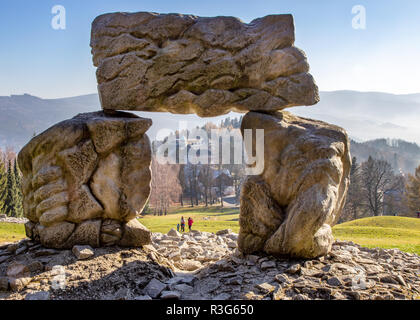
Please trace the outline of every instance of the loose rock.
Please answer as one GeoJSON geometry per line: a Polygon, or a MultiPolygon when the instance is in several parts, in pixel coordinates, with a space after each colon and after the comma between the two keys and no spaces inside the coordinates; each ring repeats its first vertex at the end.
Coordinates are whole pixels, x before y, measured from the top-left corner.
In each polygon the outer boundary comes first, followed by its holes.
{"type": "Polygon", "coordinates": [[[94,252],[92,248],[89,246],[81,246],[77,245],[73,247],[72,251],[78,260],[84,260],[94,256],[94,252]]]}
{"type": "Polygon", "coordinates": [[[156,279],[152,279],[145,288],[144,291],[152,298],[157,298],[167,287],[167,285],[156,279]]]}

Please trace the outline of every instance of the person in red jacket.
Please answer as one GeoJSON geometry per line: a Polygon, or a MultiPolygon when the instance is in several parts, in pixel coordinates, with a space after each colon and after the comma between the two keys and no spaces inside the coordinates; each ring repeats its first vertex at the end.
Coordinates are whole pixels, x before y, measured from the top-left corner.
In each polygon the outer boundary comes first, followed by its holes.
{"type": "Polygon", "coordinates": [[[188,219],[188,223],[189,231],[191,232],[192,225],[194,221],[193,220],[190,216],[188,219]]]}

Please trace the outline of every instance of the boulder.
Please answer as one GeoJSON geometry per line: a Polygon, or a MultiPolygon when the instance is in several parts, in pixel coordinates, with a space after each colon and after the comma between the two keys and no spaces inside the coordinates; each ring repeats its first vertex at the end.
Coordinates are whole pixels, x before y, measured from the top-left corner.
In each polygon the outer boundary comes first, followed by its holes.
{"type": "Polygon", "coordinates": [[[119,245],[127,247],[134,247],[146,245],[151,243],[151,232],[137,220],[134,219],[124,224],[123,233],[121,240],[119,241],[119,245]]]}
{"type": "Polygon", "coordinates": [[[168,236],[177,237],[181,237],[182,235],[182,234],[173,228],[167,233],[168,236]]]}
{"type": "Polygon", "coordinates": [[[144,289],[145,293],[152,298],[157,298],[167,287],[168,286],[155,278],[151,280],[144,289]]]}
{"type": "Polygon", "coordinates": [[[308,73],[309,67],[305,53],[294,46],[294,24],[292,15],[271,15],[256,19],[247,24],[235,17],[202,17],[178,14],[159,14],[146,12],[130,13],[119,12],[101,15],[95,19],[92,25],[91,42],[93,62],[97,69],[98,88],[103,109],[166,112],[182,114],[194,113],[203,117],[212,117],[235,111],[239,112],[254,111],[274,111],[300,105],[313,105],[319,101],[318,89],[312,76],[308,73]]]}
{"type": "Polygon", "coordinates": [[[180,299],[181,295],[181,293],[177,291],[163,291],[161,294],[160,298],[163,300],[175,299],[176,300],[180,299]]]}
{"type": "Polygon", "coordinates": [[[15,292],[21,291],[23,289],[30,283],[31,279],[32,278],[26,277],[22,277],[20,278],[9,278],[9,282],[11,290],[15,292]]]}
{"type": "Polygon", "coordinates": [[[47,291],[40,291],[38,292],[30,293],[25,296],[25,300],[30,300],[43,301],[50,300],[50,293],[47,291]]]}
{"type": "Polygon", "coordinates": [[[227,235],[232,233],[232,230],[230,229],[222,229],[224,230],[220,230],[216,232],[216,235],[222,236],[223,235],[227,235]]]}
{"type": "Polygon", "coordinates": [[[30,275],[30,271],[27,265],[17,262],[12,262],[8,267],[7,272],[7,276],[10,278],[20,278],[27,277],[30,275]]]}
{"type": "Polygon", "coordinates": [[[194,271],[202,267],[201,263],[198,261],[193,260],[189,259],[186,259],[181,262],[181,264],[183,269],[189,271],[194,271]]]}
{"type": "Polygon", "coordinates": [[[88,245],[95,247],[118,244],[128,246],[148,242],[140,237],[147,237],[148,232],[143,228],[123,227],[128,223],[142,210],[149,196],[151,175],[150,169],[151,151],[149,139],[145,133],[151,125],[151,120],[141,118],[129,113],[109,111],[80,114],[69,120],[58,123],[34,138],[22,149],[18,156],[19,166],[22,172],[23,198],[24,214],[30,220],[24,225],[28,238],[38,241],[47,248],[63,248],[70,249],[75,245],[88,245]],[[123,241],[123,230],[127,230],[123,241]]]}
{"type": "Polygon", "coordinates": [[[94,252],[92,248],[92,247],[85,245],[86,246],[77,245],[73,247],[72,251],[78,260],[84,260],[94,256],[94,252]]]}
{"type": "MultiPolygon", "coordinates": [[[[243,135],[245,129],[264,129],[264,152],[256,156],[256,160],[265,163],[261,174],[247,177],[242,190],[240,216],[240,230],[238,244],[240,251],[247,254],[262,251],[274,255],[286,255],[294,257],[311,258],[325,255],[330,251],[333,240],[331,227],[337,222],[345,202],[351,164],[349,149],[349,141],[346,133],[342,128],[319,121],[297,117],[287,112],[276,112],[265,114],[250,111],[243,119],[241,128],[243,135]]],[[[247,154],[251,152],[248,145],[247,154]]]]}
{"type": "Polygon", "coordinates": [[[268,294],[274,291],[275,290],[275,286],[271,285],[268,283],[260,283],[262,284],[257,284],[256,287],[258,289],[264,294],[268,294]]]}
{"type": "Polygon", "coordinates": [[[79,224],[71,235],[66,242],[65,247],[69,248],[78,245],[88,245],[92,247],[99,247],[100,245],[101,219],[97,219],[95,220],[90,220],[84,221],[79,224]]]}

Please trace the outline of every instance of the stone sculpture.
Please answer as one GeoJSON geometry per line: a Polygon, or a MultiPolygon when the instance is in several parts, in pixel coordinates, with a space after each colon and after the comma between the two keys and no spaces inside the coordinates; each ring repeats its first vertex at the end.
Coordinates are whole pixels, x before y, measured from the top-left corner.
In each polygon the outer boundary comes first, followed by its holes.
{"type": "Polygon", "coordinates": [[[135,219],[149,197],[151,150],[146,133],[152,121],[114,110],[162,111],[183,114],[193,113],[205,117],[222,115],[231,111],[248,112],[243,120],[242,129],[264,129],[265,147],[263,173],[257,176],[249,176],[243,186],[241,198],[240,230],[238,248],[245,253],[264,251],[268,254],[310,258],[327,254],[332,244],[331,226],[336,222],[344,204],[349,178],[350,159],[348,137],[343,129],[318,121],[297,117],[279,110],[300,105],[313,105],[319,101],[318,89],[311,75],[305,54],[294,46],[294,26],[292,15],[272,15],[257,19],[247,24],[234,17],[205,18],[189,15],[140,12],[136,13],[113,13],[97,16],[92,25],[91,44],[94,64],[97,68],[98,89],[103,112],[82,114],[54,126],[30,141],[19,154],[19,165],[23,173],[24,211],[29,221],[26,226],[27,235],[48,247],[67,248],[76,245],[106,246],[110,245],[139,246],[150,242],[150,232],[135,219]]]}
{"type": "Polygon", "coordinates": [[[263,251],[275,255],[285,255],[308,258],[318,257],[328,253],[334,240],[330,229],[337,221],[344,205],[348,186],[351,163],[348,137],[344,130],[338,127],[319,121],[297,117],[287,112],[277,112],[269,114],[250,112],[243,118],[241,130],[264,128],[264,170],[261,175],[248,177],[243,187],[241,197],[240,230],[238,244],[241,251],[247,253],[263,251]]]}
{"type": "Polygon", "coordinates": [[[188,15],[140,12],[138,13],[112,13],[97,17],[93,23],[91,42],[94,65],[98,67],[97,72],[98,88],[103,108],[121,110],[162,111],[185,114],[192,113],[205,117],[222,115],[231,111],[245,112],[250,110],[259,111],[274,111],[298,105],[313,105],[319,101],[318,90],[312,77],[308,72],[309,68],[305,54],[294,46],[294,24],[292,15],[272,15],[257,19],[246,25],[235,17],[219,17],[207,18],[188,15]]]}
{"type": "Polygon", "coordinates": [[[27,236],[41,242],[44,246],[54,248],[69,248],[77,244],[85,244],[94,247],[118,244],[124,246],[138,246],[150,242],[150,232],[136,220],[136,214],[142,210],[149,196],[151,175],[150,171],[151,153],[149,140],[145,132],[151,125],[151,120],[140,118],[128,113],[116,112],[109,114],[102,112],[94,112],[80,115],[57,124],[33,139],[20,151],[18,158],[19,166],[23,174],[24,212],[29,221],[26,225],[27,236]]]}

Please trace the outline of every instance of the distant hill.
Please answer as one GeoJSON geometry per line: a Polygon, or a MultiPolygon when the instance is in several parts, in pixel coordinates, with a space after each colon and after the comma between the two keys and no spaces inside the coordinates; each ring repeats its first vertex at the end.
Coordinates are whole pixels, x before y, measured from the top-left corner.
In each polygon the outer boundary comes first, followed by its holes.
{"type": "MultiPolygon", "coordinates": [[[[68,98],[54,99],[43,99],[26,94],[22,95],[14,95],[7,97],[0,97],[0,148],[7,146],[11,146],[17,150],[24,146],[32,137],[34,133],[39,134],[51,126],[56,123],[73,117],[79,113],[90,112],[101,110],[99,99],[97,94],[86,95],[68,98]]],[[[178,129],[179,125],[179,121],[187,121],[189,129],[196,126],[201,126],[210,121],[218,123],[229,115],[212,118],[200,118],[195,115],[175,115],[164,113],[153,113],[133,112],[138,115],[152,119],[154,124],[148,133],[151,138],[155,138],[157,131],[161,128],[168,128],[174,130],[178,129]]]]}
{"type": "Polygon", "coordinates": [[[72,117],[79,113],[98,110],[99,106],[98,94],[93,94],[69,98],[55,99],[43,99],[26,94],[24,95],[13,95],[9,97],[0,97],[0,147],[8,145],[18,149],[28,142],[35,132],[38,134],[45,130],[52,125],[58,122],[72,117]]]}
{"type": "MultiPolygon", "coordinates": [[[[369,154],[376,157],[382,157],[397,167],[410,172],[420,163],[418,151],[418,146],[410,142],[420,143],[420,94],[398,95],[374,92],[334,91],[334,92],[320,92],[321,100],[316,106],[291,108],[287,110],[299,115],[321,120],[336,124],[346,129],[353,140],[352,147],[352,153],[361,161],[366,160],[369,154]],[[389,138],[398,140],[386,140],[382,138],[389,138]]],[[[61,99],[43,99],[26,94],[0,97],[0,147],[11,146],[18,150],[31,139],[34,133],[40,133],[55,123],[72,117],[79,113],[100,110],[100,105],[97,93],[93,94],[61,99]]],[[[238,117],[242,114],[235,113],[213,118],[200,118],[194,115],[177,115],[162,113],[151,113],[135,112],[141,116],[151,118],[154,124],[148,133],[153,140],[160,128],[178,129],[180,121],[186,121],[189,128],[202,125],[210,121],[218,124],[227,117],[238,117]]]]}
{"type": "Polygon", "coordinates": [[[420,144],[420,94],[412,94],[398,95],[386,93],[374,92],[340,91],[335,91],[331,92],[321,92],[320,95],[321,100],[317,105],[309,107],[299,107],[291,109],[297,115],[313,118],[336,124],[346,129],[351,137],[357,141],[361,141],[372,140],[380,138],[387,138],[402,139],[420,144]]]}
{"type": "Polygon", "coordinates": [[[375,140],[368,141],[361,143],[351,140],[351,154],[356,157],[359,163],[366,161],[370,155],[374,158],[388,161],[396,172],[400,171],[407,173],[414,173],[415,168],[420,165],[420,148],[416,143],[412,143],[402,140],[377,139],[375,140]]]}

